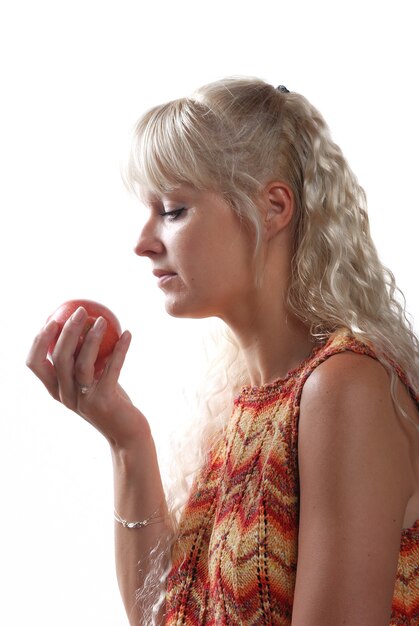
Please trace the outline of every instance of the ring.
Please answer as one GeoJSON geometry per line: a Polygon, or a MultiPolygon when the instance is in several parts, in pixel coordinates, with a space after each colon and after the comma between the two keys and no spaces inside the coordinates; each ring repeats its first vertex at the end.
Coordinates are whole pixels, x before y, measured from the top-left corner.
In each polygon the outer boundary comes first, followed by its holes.
{"type": "Polygon", "coordinates": [[[91,387],[91,385],[82,385],[77,383],[78,386],[80,390],[80,393],[83,395],[87,394],[91,387]]]}

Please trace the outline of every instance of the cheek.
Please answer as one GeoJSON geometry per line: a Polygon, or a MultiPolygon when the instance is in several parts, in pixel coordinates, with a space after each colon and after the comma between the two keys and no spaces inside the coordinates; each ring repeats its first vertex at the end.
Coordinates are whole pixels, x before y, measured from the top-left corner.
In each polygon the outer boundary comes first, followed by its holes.
{"type": "Polygon", "coordinates": [[[228,246],[218,247],[213,253],[208,264],[205,278],[207,283],[211,284],[218,293],[222,293],[226,295],[236,295],[246,292],[252,281],[252,275],[251,264],[248,251],[243,245],[232,245],[228,246]]]}
{"type": "Polygon", "coordinates": [[[224,286],[228,289],[232,289],[232,282],[242,285],[248,282],[252,256],[251,245],[244,233],[235,225],[228,223],[223,225],[200,224],[200,228],[190,228],[178,231],[171,241],[168,240],[168,249],[172,252],[174,261],[184,281],[191,286],[219,291],[224,286]]]}

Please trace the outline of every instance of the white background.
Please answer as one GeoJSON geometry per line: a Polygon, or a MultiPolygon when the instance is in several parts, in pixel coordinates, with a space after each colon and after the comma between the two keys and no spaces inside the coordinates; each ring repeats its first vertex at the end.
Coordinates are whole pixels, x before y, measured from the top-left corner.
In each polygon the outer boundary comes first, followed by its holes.
{"type": "Polygon", "coordinates": [[[1,513],[0,553],[1,583],[0,623],[9,626],[37,623],[46,626],[118,626],[126,623],[114,575],[111,465],[107,444],[91,427],[53,401],[23,364],[32,338],[49,313],[68,298],[86,297],[106,303],[135,336],[122,381],[133,399],[151,419],[159,443],[182,411],[182,388],[192,387],[199,372],[200,335],[206,323],[170,319],[164,313],[162,295],[149,275],[148,263],[131,253],[142,221],[141,211],[122,185],[120,174],[133,125],[140,114],[151,105],[191,93],[198,85],[229,75],[253,75],[305,94],[322,112],[368,195],[373,236],[384,262],[393,269],[416,323],[419,315],[419,298],[417,293],[419,100],[417,67],[419,52],[414,0],[340,2],[289,0],[285,2],[213,0],[209,2],[117,0],[3,0],[0,10],[1,93],[0,97],[1,333],[0,383],[1,387],[0,441],[1,513]]]}

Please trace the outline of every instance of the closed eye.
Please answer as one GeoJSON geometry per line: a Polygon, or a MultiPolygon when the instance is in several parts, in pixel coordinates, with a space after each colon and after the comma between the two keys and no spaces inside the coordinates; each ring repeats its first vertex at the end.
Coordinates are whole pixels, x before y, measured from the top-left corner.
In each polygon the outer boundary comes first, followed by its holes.
{"type": "Polygon", "coordinates": [[[177,209],[160,213],[161,216],[171,221],[174,221],[179,218],[181,214],[185,211],[185,208],[181,208],[177,209]]]}

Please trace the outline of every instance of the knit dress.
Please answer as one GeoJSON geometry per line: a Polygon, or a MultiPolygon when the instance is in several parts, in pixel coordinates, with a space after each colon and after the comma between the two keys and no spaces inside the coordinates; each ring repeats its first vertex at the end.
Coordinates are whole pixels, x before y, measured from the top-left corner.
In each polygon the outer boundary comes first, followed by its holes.
{"type": "MultiPolygon", "coordinates": [[[[296,369],[279,381],[259,387],[245,387],[237,399],[223,439],[210,454],[207,462],[197,476],[182,518],[179,537],[174,547],[167,594],[166,622],[168,626],[216,625],[241,626],[289,626],[291,622],[297,563],[299,505],[298,444],[298,422],[300,401],[304,383],[315,368],[332,355],[348,351],[376,358],[374,351],[342,329],[333,335],[296,369]]],[[[412,528],[402,530],[398,566],[391,613],[390,626],[419,626],[419,519],[412,528]]]]}

